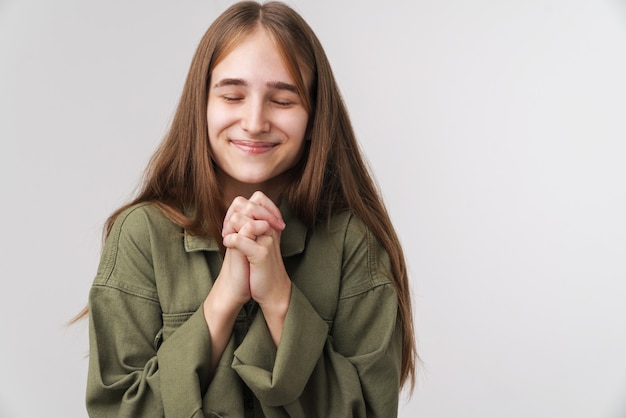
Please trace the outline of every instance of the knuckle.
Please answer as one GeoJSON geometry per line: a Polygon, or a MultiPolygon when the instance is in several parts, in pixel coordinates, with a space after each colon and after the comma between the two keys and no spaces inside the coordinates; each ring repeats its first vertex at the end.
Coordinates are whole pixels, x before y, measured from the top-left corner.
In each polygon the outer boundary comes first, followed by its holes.
{"type": "Polygon", "coordinates": [[[255,225],[253,221],[249,220],[245,222],[244,222],[240,230],[242,232],[247,234],[252,233],[255,231],[255,225]]]}
{"type": "Polygon", "coordinates": [[[254,200],[255,201],[263,198],[264,194],[260,191],[255,191],[251,197],[250,200],[254,200]]]}
{"type": "Polygon", "coordinates": [[[230,221],[230,223],[233,224],[241,224],[242,220],[242,215],[239,213],[235,213],[231,216],[230,221]]]}
{"type": "Polygon", "coordinates": [[[245,205],[246,199],[245,200],[242,196],[238,196],[234,198],[231,204],[232,209],[236,209],[244,205],[245,205]]]}
{"type": "Polygon", "coordinates": [[[251,213],[255,209],[257,205],[253,202],[251,201],[247,201],[243,209],[247,212],[245,213],[251,213]]]}

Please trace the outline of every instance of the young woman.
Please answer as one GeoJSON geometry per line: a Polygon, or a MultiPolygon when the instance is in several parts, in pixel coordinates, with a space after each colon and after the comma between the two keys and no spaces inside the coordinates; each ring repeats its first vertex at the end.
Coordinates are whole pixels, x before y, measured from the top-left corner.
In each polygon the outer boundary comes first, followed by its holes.
{"type": "Polygon", "coordinates": [[[409,287],[403,252],[380,197],[367,170],[323,49],[311,29],[295,11],[281,3],[240,2],[228,8],[210,27],[198,45],[170,131],[150,162],[140,194],[107,219],[104,250],[89,298],[90,338],[87,408],[92,417],[245,417],[396,417],[400,390],[405,383],[413,384],[415,352],[409,287]]]}

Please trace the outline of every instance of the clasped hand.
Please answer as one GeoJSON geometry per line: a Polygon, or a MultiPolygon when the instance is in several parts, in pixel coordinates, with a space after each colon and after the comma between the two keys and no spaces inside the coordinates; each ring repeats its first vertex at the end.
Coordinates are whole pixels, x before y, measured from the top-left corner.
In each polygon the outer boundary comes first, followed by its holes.
{"type": "Polygon", "coordinates": [[[234,199],[225,216],[222,232],[223,244],[226,250],[220,278],[227,280],[226,286],[232,303],[242,305],[251,299],[256,300],[266,317],[280,311],[283,317],[288,306],[291,290],[291,283],[284,266],[280,250],[280,238],[285,226],[281,213],[275,204],[263,192],[257,191],[248,199],[238,197],[234,199]]]}

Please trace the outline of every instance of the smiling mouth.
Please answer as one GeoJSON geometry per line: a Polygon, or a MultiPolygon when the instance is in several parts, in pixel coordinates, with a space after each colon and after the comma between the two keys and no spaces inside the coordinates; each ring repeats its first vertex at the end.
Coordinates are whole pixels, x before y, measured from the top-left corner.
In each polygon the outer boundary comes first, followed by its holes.
{"type": "Polygon", "coordinates": [[[277,143],[268,142],[260,141],[238,140],[231,140],[230,142],[236,147],[241,150],[249,154],[262,154],[270,151],[279,144],[277,143]]]}

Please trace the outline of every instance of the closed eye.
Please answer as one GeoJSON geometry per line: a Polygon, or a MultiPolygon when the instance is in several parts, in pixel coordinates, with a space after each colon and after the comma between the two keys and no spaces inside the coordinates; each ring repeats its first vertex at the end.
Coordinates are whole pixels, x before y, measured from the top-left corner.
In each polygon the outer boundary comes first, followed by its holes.
{"type": "Polygon", "coordinates": [[[292,101],[284,100],[272,100],[272,102],[282,107],[286,107],[290,106],[294,104],[292,101]]]}
{"type": "Polygon", "coordinates": [[[223,95],[222,97],[225,102],[238,102],[244,99],[243,98],[242,96],[229,95],[223,95]]]}

